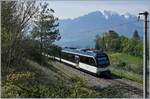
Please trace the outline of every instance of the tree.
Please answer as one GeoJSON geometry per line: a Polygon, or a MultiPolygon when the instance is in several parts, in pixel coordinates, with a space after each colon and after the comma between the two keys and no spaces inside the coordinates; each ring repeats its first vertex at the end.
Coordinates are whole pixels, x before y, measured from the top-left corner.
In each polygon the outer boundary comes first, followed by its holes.
{"type": "Polygon", "coordinates": [[[35,22],[35,25],[32,31],[32,35],[34,39],[38,41],[40,45],[41,61],[41,65],[42,63],[42,53],[45,54],[47,49],[48,49],[48,48],[55,40],[59,40],[60,36],[58,28],[57,28],[59,24],[58,24],[57,20],[58,22],[58,18],[57,18],[53,16],[54,12],[54,10],[53,9],[49,9],[48,6],[48,4],[46,3],[42,4],[40,4],[40,9],[42,10],[38,12],[40,13],[38,13],[36,18],[35,19],[34,24],[35,22]]]}
{"type": "MultiPolygon", "coordinates": [[[[100,50],[102,50],[103,46],[102,47],[103,42],[102,41],[102,37],[98,35],[97,35],[95,39],[95,49],[100,50]]],[[[103,34],[104,34],[104,33],[103,32],[103,34]]]]}
{"type": "Polygon", "coordinates": [[[21,46],[21,42],[24,38],[26,34],[27,30],[27,26],[28,28],[31,21],[31,18],[35,15],[38,10],[38,7],[35,6],[35,2],[33,1],[2,1],[1,19],[3,20],[1,21],[2,27],[2,63],[3,63],[8,66],[12,65],[13,64],[18,64],[22,58],[23,56],[23,50],[21,46]]]}
{"type": "Polygon", "coordinates": [[[135,30],[133,34],[132,38],[139,40],[140,40],[140,38],[139,34],[137,30],[135,30]]]}
{"type": "Polygon", "coordinates": [[[128,38],[124,36],[119,36],[118,33],[117,33],[114,31],[110,31],[108,32],[104,32],[101,38],[100,36],[98,37],[97,37],[95,41],[96,41],[95,48],[99,50],[103,48],[104,49],[106,50],[104,51],[122,52],[127,53],[131,55],[138,56],[142,56],[143,54],[143,45],[142,41],[137,37],[139,37],[137,32],[135,32],[135,36],[134,34],[133,38],[128,38]]]}
{"type": "Polygon", "coordinates": [[[120,45],[121,47],[118,33],[116,33],[116,32],[111,30],[112,31],[107,32],[104,32],[102,36],[103,37],[98,37],[96,41],[96,48],[100,49],[100,48],[104,50],[111,51],[119,51],[120,49],[120,45]]]}
{"type": "Polygon", "coordinates": [[[112,39],[109,45],[110,46],[110,50],[113,51],[120,51],[121,45],[120,39],[118,38],[116,39],[112,39]]]}
{"type": "Polygon", "coordinates": [[[121,43],[123,50],[122,48],[122,52],[128,53],[128,54],[136,56],[142,56],[143,54],[143,45],[142,41],[139,40],[134,38],[129,38],[131,39],[127,38],[123,38],[125,39],[122,39],[122,43],[121,43]]]}
{"type": "Polygon", "coordinates": [[[120,50],[121,52],[125,52],[126,50],[127,45],[128,47],[129,39],[128,38],[124,36],[120,36],[119,40],[120,38],[120,44],[121,42],[120,46],[120,50]]]}

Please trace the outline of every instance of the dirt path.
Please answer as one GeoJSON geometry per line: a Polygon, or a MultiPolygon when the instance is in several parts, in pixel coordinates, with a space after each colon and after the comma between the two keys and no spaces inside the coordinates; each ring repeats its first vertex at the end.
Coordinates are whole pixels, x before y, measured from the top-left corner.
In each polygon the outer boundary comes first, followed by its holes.
{"type": "Polygon", "coordinates": [[[106,79],[97,77],[84,72],[76,69],[72,67],[62,63],[56,61],[52,61],[54,62],[51,62],[53,66],[61,71],[66,74],[70,76],[78,76],[82,78],[86,82],[88,86],[96,89],[97,90],[106,88],[110,86],[112,86],[116,88],[119,88],[117,89],[122,91],[123,89],[123,93],[127,96],[135,98],[143,97],[143,86],[140,84],[136,82],[131,81],[126,79],[117,78],[113,79],[106,79]]]}

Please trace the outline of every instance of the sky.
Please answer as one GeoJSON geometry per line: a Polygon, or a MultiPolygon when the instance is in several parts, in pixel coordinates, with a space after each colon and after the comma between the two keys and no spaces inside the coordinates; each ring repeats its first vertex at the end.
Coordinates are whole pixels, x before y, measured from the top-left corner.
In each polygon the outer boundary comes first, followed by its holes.
{"type": "Polygon", "coordinates": [[[93,1],[87,0],[78,0],[74,1],[68,0],[57,0],[53,1],[54,0],[50,1],[46,1],[49,3],[49,7],[55,10],[55,14],[54,15],[58,17],[60,19],[66,19],[70,18],[71,19],[76,18],[83,15],[87,14],[94,11],[101,11],[103,12],[104,10],[116,12],[120,14],[130,13],[131,14],[138,15],[139,11],[140,12],[146,11],[144,10],[150,11],[150,0],[91,0],[93,1]]]}

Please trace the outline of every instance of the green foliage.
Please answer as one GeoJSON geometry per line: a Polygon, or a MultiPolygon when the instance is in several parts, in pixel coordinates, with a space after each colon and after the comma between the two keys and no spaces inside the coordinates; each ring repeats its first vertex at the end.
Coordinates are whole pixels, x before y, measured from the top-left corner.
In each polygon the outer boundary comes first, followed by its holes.
{"type": "Polygon", "coordinates": [[[124,89],[120,87],[122,86],[109,86],[103,89],[99,91],[101,91],[100,96],[101,98],[105,98],[107,95],[107,98],[123,98],[121,97],[127,98],[128,96],[123,93],[127,90],[121,90],[124,89]]]}
{"type": "MultiPolygon", "coordinates": [[[[41,98],[39,97],[46,98],[63,98],[88,97],[96,97],[97,94],[92,90],[90,88],[86,87],[86,83],[79,77],[73,77],[68,81],[71,83],[67,83],[64,81],[69,80],[58,74],[57,75],[57,76],[61,76],[62,77],[60,77],[56,79],[55,76],[46,76],[44,72],[44,71],[39,70],[33,66],[31,65],[35,65],[37,64],[32,64],[26,63],[22,65],[23,66],[13,68],[14,70],[8,74],[8,75],[3,76],[3,78],[6,76],[6,78],[2,83],[2,97],[5,98],[41,98]]],[[[51,71],[51,74],[60,72],[59,71],[59,69],[57,72],[53,71],[51,71]]],[[[50,67],[49,69],[51,69],[50,67]]]]}
{"type": "Polygon", "coordinates": [[[110,55],[110,60],[112,65],[115,66],[119,67],[124,70],[131,71],[135,73],[140,74],[142,75],[143,71],[142,67],[143,69],[143,59],[141,57],[137,57],[123,53],[113,53],[111,54],[110,55]]]}
{"type": "Polygon", "coordinates": [[[143,59],[140,57],[138,57],[126,54],[127,53],[109,53],[110,60],[111,64],[111,72],[116,75],[122,77],[133,80],[134,81],[136,81],[142,83],[143,67],[143,59]]]}
{"type": "Polygon", "coordinates": [[[116,65],[121,68],[122,68],[126,66],[126,62],[125,62],[121,60],[118,61],[120,62],[116,65]]]}
{"type": "Polygon", "coordinates": [[[42,62],[47,59],[41,55],[41,53],[46,51],[44,50],[47,50],[47,46],[48,46],[57,39],[58,39],[58,28],[57,30],[58,23],[55,21],[59,20],[53,16],[54,10],[48,8],[48,4],[45,3],[45,4],[38,5],[37,6],[35,1],[3,1],[2,4],[2,62],[3,66],[7,66],[7,67],[11,66],[15,66],[21,64],[21,63],[24,58],[24,57],[33,59],[39,61],[37,62],[42,62]],[[32,31],[31,35],[30,33],[31,31],[29,31],[30,27],[34,27],[32,31]],[[33,25],[35,24],[30,24],[34,22],[36,25],[35,27],[33,25]],[[29,35],[28,37],[27,32],[29,35]],[[40,38],[41,40],[38,39],[40,38]]]}
{"type": "Polygon", "coordinates": [[[143,54],[143,43],[140,41],[136,39],[132,38],[132,39],[127,40],[129,41],[125,41],[125,46],[124,44],[123,52],[127,53],[131,55],[137,56],[141,56],[142,58],[143,54]]]}
{"type": "Polygon", "coordinates": [[[50,45],[46,51],[46,53],[47,53],[52,56],[58,56],[56,57],[60,56],[61,52],[60,54],[61,50],[61,47],[60,47],[56,45],[51,45],[51,47],[50,45]]]}
{"type": "Polygon", "coordinates": [[[77,98],[75,97],[80,97],[79,94],[80,96],[80,92],[81,90],[84,85],[84,84],[81,78],[77,77],[73,77],[75,78],[71,78],[71,80],[73,84],[73,88],[71,96],[72,97],[77,98]]]}
{"type": "MultiPolygon", "coordinates": [[[[40,25],[43,31],[42,31],[44,35],[42,35],[43,41],[42,39],[43,47],[43,48],[47,46],[47,44],[50,44],[57,39],[58,29],[54,28],[58,26],[59,25],[54,23],[56,22],[55,21],[59,20],[53,16],[54,11],[51,9],[47,9],[47,4],[43,5],[40,5],[41,9],[38,9],[38,5],[35,4],[35,1],[3,1],[2,4],[2,14],[1,12],[2,18],[2,36],[1,34],[2,40],[2,97],[34,97],[59,97],[61,92],[65,92],[65,89],[63,88],[59,85],[58,87],[62,89],[60,93],[56,93],[58,92],[58,88],[55,89],[56,85],[50,84],[53,82],[49,80],[49,81],[48,85],[46,80],[45,77],[42,72],[34,68],[33,70],[30,64],[26,64],[24,61],[26,58],[38,61],[38,62],[42,61],[42,62],[46,60],[41,54],[40,46],[40,42],[37,35],[33,35],[37,37],[37,40],[32,37],[27,35],[29,28],[32,24],[31,23],[35,17],[36,16],[41,15],[40,21],[38,18],[38,20],[40,25]],[[47,35],[47,34],[51,34],[52,35],[47,35]],[[52,93],[54,92],[55,94],[52,93]]],[[[39,23],[36,20],[37,24],[39,23]]]]}
{"type": "Polygon", "coordinates": [[[31,59],[35,61],[40,63],[42,58],[43,63],[45,58],[45,57],[41,55],[40,50],[39,42],[29,38],[27,38],[23,40],[22,43],[22,47],[24,50],[25,56],[23,56],[29,59],[31,59]]]}
{"type": "Polygon", "coordinates": [[[53,16],[54,12],[54,10],[53,9],[49,9],[48,6],[48,4],[46,3],[42,4],[40,4],[40,9],[42,10],[38,13],[36,18],[35,19],[34,23],[36,24],[33,29],[32,32],[32,37],[35,39],[40,39],[40,44],[41,42],[43,47],[47,46],[47,44],[50,44],[56,40],[59,34],[57,33],[59,32],[57,26],[58,28],[58,18],[56,18],[53,16]]]}
{"type": "Polygon", "coordinates": [[[115,74],[117,76],[129,79],[140,83],[143,83],[143,79],[142,75],[137,74],[133,72],[125,71],[127,70],[117,69],[112,69],[112,74],[115,74]]]}
{"type": "Polygon", "coordinates": [[[97,37],[95,41],[96,41],[95,48],[99,50],[102,49],[106,51],[118,52],[122,52],[127,53],[131,55],[138,56],[142,57],[143,55],[143,43],[140,39],[140,36],[139,36],[137,31],[135,31],[132,38],[128,38],[123,36],[119,36],[118,33],[117,33],[114,31],[111,31],[103,33],[103,37],[97,37]]]}
{"type": "Polygon", "coordinates": [[[137,30],[135,30],[133,34],[132,38],[139,40],[140,40],[140,37],[137,30]]]}
{"type": "Polygon", "coordinates": [[[119,35],[114,31],[110,31],[107,33],[108,32],[103,33],[103,37],[97,37],[96,42],[96,49],[99,49],[97,50],[101,49],[109,51],[119,51],[120,49],[120,42],[119,35]]]}
{"type": "MultiPolygon", "coordinates": [[[[60,38],[59,33],[59,31],[57,27],[58,27],[58,18],[56,18],[53,16],[54,12],[54,10],[53,9],[49,9],[48,7],[48,3],[43,3],[45,4],[40,4],[40,8],[41,10],[37,15],[37,17],[35,17],[35,22],[34,20],[35,25],[33,29],[31,34],[32,34],[33,39],[38,42],[40,42],[37,44],[41,47],[37,48],[39,49],[39,53],[42,54],[43,52],[44,56],[46,52],[47,52],[54,41],[59,39],[60,38]]],[[[43,62],[45,59],[44,60],[42,55],[39,57],[41,57],[41,61],[40,59],[41,64],[43,64],[43,62]]]]}
{"type": "Polygon", "coordinates": [[[96,41],[95,48],[99,50],[104,50],[105,47],[104,42],[104,38],[103,40],[100,36],[96,38],[96,41]]]}

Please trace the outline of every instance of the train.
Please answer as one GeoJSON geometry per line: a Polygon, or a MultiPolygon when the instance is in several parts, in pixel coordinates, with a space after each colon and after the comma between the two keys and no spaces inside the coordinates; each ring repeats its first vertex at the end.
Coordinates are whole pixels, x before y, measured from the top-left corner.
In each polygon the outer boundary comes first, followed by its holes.
{"type": "Polygon", "coordinates": [[[107,54],[101,51],[95,50],[85,49],[81,49],[66,47],[62,49],[61,49],[58,55],[53,57],[55,58],[55,59],[61,62],[74,66],[76,68],[84,70],[93,74],[96,74],[98,76],[109,76],[110,74],[110,68],[109,70],[110,63],[109,58],[107,54]]]}

